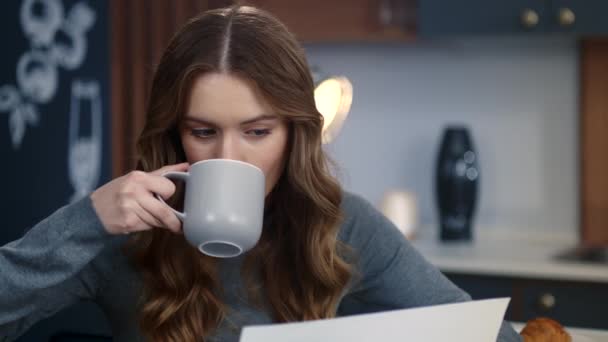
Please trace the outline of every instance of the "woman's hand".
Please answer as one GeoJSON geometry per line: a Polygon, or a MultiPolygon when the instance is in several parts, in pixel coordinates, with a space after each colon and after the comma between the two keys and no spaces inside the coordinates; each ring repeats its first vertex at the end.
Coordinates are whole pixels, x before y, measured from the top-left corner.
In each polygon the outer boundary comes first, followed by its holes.
{"type": "Polygon", "coordinates": [[[157,194],[166,199],[172,196],[176,189],[174,183],[161,175],[170,171],[187,171],[188,163],[169,165],[149,173],[141,171],[133,171],[124,176],[115,179],[99,188],[90,195],[93,206],[106,230],[110,234],[125,234],[147,230],[157,227],[165,228],[175,233],[181,233],[181,222],[167,205],[158,200],[153,194],[157,194]]]}

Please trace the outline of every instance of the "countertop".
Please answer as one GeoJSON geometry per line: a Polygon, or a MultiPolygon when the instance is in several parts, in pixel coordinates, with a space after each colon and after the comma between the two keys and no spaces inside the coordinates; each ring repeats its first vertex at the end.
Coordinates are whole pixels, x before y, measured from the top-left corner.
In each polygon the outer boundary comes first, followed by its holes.
{"type": "Polygon", "coordinates": [[[595,282],[608,283],[608,264],[598,264],[559,260],[554,257],[576,246],[578,240],[576,235],[563,232],[554,232],[546,230],[532,229],[525,230],[521,229],[494,228],[486,229],[479,228],[474,231],[473,242],[441,243],[438,239],[437,230],[432,227],[421,227],[418,231],[416,236],[411,242],[430,262],[445,272],[541,279],[595,282]]]}

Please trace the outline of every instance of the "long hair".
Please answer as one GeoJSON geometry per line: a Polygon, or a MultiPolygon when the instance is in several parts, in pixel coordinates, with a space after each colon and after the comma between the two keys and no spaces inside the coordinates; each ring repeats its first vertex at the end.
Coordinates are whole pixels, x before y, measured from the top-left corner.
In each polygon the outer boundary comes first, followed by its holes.
{"type": "MultiPolygon", "coordinates": [[[[149,172],[165,165],[186,161],[180,139],[179,128],[194,78],[209,72],[231,73],[251,81],[263,97],[288,123],[289,131],[284,170],[273,190],[267,195],[263,233],[259,242],[247,255],[243,265],[243,277],[253,301],[279,322],[327,318],[335,316],[339,300],[351,277],[351,266],[346,257],[348,247],[341,244],[337,238],[341,217],[341,189],[330,172],[321,144],[322,117],[315,107],[313,81],[302,49],[285,26],[266,12],[252,7],[236,6],[228,8],[208,11],[190,20],[172,39],[160,61],[153,80],[144,129],[137,142],[138,168],[149,172]]],[[[164,341],[194,341],[209,336],[225,317],[226,310],[221,300],[222,289],[219,285],[214,258],[203,255],[182,238],[163,229],[154,229],[133,235],[130,242],[130,259],[143,278],[143,291],[139,308],[139,321],[142,332],[150,339],[164,341]]],[[[180,194],[174,196],[173,205],[180,207],[180,194]]]]}

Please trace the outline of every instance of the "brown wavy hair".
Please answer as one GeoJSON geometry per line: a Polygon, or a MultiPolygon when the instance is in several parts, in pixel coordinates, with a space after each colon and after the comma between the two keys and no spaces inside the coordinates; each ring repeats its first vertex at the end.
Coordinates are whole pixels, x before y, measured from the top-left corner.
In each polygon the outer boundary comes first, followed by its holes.
{"type": "MultiPolygon", "coordinates": [[[[313,80],[303,51],[287,28],[269,13],[252,7],[236,6],[229,8],[207,11],[189,21],[172,39],[157,68],[152,85],[145,126],[137,142],[138,168],[149,172],[165,165],[186,161],[180,140],[179,129],[193,80],[202,74],[212,72],[232,73],[251,81],[259,92],[288,123],[289,131],[285,168],[277,183],[267,197],[263,232],[259,242],[246,256],[242,271],[252,302],[269,312],[276,321],[283,322],[327,318],[335,316],[339,300],[351,277],[352,263],[347,261],[348,247],[338,241],[337,236],[342,217],[340,206],[342,198],[341,188],[330,172],[321,144],[322,117],[315,107],[313,80]]],[[[150,339],[164,341],[193,341],[203,339],[214,331],[225,317],[226,309],[220,298],[222,293],[216,272],[215,259],[202,254],[188,244],[182,236],[174,235],[163,228],[135,234],[129,244],[130,259],[143,278],[143,290],[139,310],[139,321],[142,332],[150,339]]],[[[173,205],[179,207],[182,194],[173,195],[173,205]]]]}

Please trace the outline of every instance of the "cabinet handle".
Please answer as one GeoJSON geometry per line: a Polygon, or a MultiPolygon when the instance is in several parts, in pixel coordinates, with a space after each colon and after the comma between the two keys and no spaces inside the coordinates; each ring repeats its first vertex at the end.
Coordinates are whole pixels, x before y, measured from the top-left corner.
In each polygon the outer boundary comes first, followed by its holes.
{"type": "Polygon", "coordinates": [[[550,293],[545,293],[540,296],[538,302],[539,308],[543,311],[548,311],[554,308],[556,304],[556,300],[555,296],[550,293]]]}
{"type": "Polygon", "coordinates": [[[521,22],[524,27],[528,28],[532,28],[539,24],[539,16],[537,12],[531,9],[524,9],[521,15],[521,22]]]}
{"type": "Polygon", "coordinates": [[[572,26],[575,22],[576,18],[575,14],[571,9],[567,8],[560,8],[558,14],[558,20],[560,25],[565,27],[570,26],[572,26]]]}

